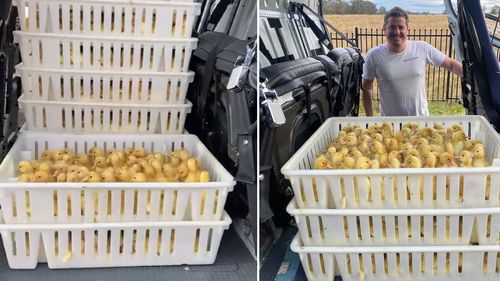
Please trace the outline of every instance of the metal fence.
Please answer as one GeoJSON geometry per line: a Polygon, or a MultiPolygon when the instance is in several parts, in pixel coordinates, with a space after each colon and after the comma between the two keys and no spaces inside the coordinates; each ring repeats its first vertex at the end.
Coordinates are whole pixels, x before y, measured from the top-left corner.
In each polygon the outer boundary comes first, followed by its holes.
{"type": "MultiPolygon", "coordinates": [[[[426,84],[428,100],[433,101],[444,101],[457,100],[461,98],[460,78],[444,69],[427,65],[426,74],[426,84]]],[[[426,41],[451,58],[455,58],[455,51],[452,42],[452,38],[448,29],[412,29],[408,34],[408,40],[426,41]]],[[[369,29],[355,28],[354,32],[345,34],[348,38],[353,40],[358,46],[364,54],[370,49],[386,42],[382,29],[369,29]]],[[[345,47],[349,44],[335,33],[331,35],[332,41],[334,47],[345,47]]],[[[373,95],[373,99],[379,100],[378,88],[375,80],[373,95]]],[[[500,52],[495,51],[500,57],[500,52]]]]}

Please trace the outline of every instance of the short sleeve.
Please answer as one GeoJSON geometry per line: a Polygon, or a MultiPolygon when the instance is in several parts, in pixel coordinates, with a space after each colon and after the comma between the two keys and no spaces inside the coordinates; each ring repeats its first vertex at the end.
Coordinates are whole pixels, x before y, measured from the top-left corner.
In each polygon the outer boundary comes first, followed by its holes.
{"type": "Polygon", "coordinates": [[[426,57],[426,63],[438,67],[443,63],[446,57],[446,55],[441,52],[433,46],[426,42],[422,42],[425,49],[426,57]]]}
{"type": "Polygon", "coordinates": [[[371,80],[375,79],[375,69],[373,60],[374,60],[373,56],[373,52],[371,52],[369,51],[366,56],[365,62],[363,65],[363,71],[362,78],[367,80],[371,80]]]}

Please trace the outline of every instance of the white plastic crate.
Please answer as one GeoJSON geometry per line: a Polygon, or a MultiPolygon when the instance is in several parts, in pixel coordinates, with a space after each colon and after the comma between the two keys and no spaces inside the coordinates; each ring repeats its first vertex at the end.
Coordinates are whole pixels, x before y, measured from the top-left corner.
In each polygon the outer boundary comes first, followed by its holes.
{"type": "Polygon", "coordinates": [[[21,56],[24,64],[28,67],[38,67],[56,69],[95,70],[135,71],[164,72],[187,72],[192,51],[196,48],[197,39],[178,39],[172,38],[164,39],[129,37],[113,37],[51,34],[47,33],[30,33],[14,31],[14,41],[20,44],[21,56]]]}
{"type": "Polygon", "coordinates": [[[500,279],[500,245],[480,246],[427,246],[405,247],[311,247],[303,246],[297,234],[291,245],[291,249],[299,254],[308,281],[333,281],[335,275],[340,275],[343,281],[399,281],[407,280],[426,281],[430,280],[443,281],[467,281],[471,280],[488,281],[500,279]]]}
{"type": "Polygon", "coordinates": [[[500,208],[462,209],[331,209],[296,209],[296,203],[292,201],[287,208],[287,212],[293,215],[297,224],[302,243],[307,246],[410,246],[453,245],[468,245],[472,242],[484,245],[489,244],[500,244],[500,208]]]}
{"type": "Polygon", "coordinates": [[[26,129],[32,131],[78,133],[161,133],[179,134],[183,133],[186,116],[191,110],[192,105],[188,100],[186,104],[128,104],[95,102],[89,103],[32,100],[28,100],[22,95],[18,100],[24,112],[26,121],[26,129]]]}
{"type": "Polygon", "coordinates": [[[9,267],[15,269],[33,269],[46,258],[48,267],[52,269],[65,268],[72,268],[140,266],[195,264],[214,264],[224,230],[228,229],[231,222],[230,216],[225,213],[221,221],[141,222],[104,223],[88,224],[51,224],[47,225],[37,224],[0,224],[0,229],[9,267]],[[40,254],[42,246],[44,254],[40,254]]]}
{"type": "Polygon", "coordinates": [[[172,37],[185,38],[190,37],[196,17],[200,14],[202,4],[191,1],[180,1],[108,0],[16,0],[12,2],[18,7],[21,30],[27,32],[39,32],[108,36],[137,36],[160,37],[172,37]]]}
{"type": "Polygon", "coordinates": [[[492,207],[500,206],[500,165],[497,161],[500,157],[500,137],[484,117],[480,116],[434,116],[432,117],[337,117],[328,119],[294,155],[281,169],[282,173],[290,180],[298,207],[302,209],[309,208],[430,208],[492,207]],[[423,126],[430,127],[437,123],[449,127],[455,124],[462,125],[468,137],[484,141],[487,160],[493,162],[493,167],[477,168],[436,168],[345,170],[315,170],[311,168],[317,155],[336,137],[343,126],[357,124],[362,127],[366,127],[374,123],[381,124],[388,121],[394,125],[395,130],[399,130],[404,123],[415,122],[423,126]]]}
{"type": "Polygon", "coordinates": [[[186,96],[189,84],[194,80],[194,72],[180,73],[145,72],[92,71],[74,70],[66,70],[31,68],[19,64],[16,69],[22,79],[24,94],[26,98],[31,100],[89,102],[107,102],[153,104],[185,104],[186,96]]]}
{"type": "Polygon", "coordinates": [[[235,183],[232,177],[200,141],[195,135],[95,135],[61,134],[22,132],[0,166],[0,203],[6,223],[65,223],[131,221],[157,221],[190,219],[195,220],[220,220],[228,193],[232,190],[235,183]],[[204,183],[135,183],[129,182],[107,183],[27,183],[17,182],[16,165],[22,160],[38,159],[44,150],[69,148],[78,153],[83,153],[96,146],[106,151],[123,149],[133,147],[142,147],[151,152],[167,153],[183,147],[199,160],[201,166],[210,173],[212,182],[204,183]]]}

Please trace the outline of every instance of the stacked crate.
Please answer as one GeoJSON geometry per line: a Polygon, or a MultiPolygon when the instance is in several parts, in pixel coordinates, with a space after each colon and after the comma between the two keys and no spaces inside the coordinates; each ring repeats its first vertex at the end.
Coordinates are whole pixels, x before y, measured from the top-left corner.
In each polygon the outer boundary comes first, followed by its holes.
{"type": "Polygon", "coordinates": [[[26,118],[26,124],[13,147],[0,166],[0,230],[10,268],[35,268],[38,262],[47,261],[50,268],[63,268],[190,264],[209,264],[214,262],[224,230],[228,228],[231,220],[224,210],[225,199],[234,186],[233,178],[194,135],[182,135],[186,116],[192,105],[185,99],[188,86],[195,74],[188,70],[189,60],[198,40],[190,37],[201,4],[192,1],[140,0],[15,0],[22,30],[13,33],[20,46],[23,63],[16,67],[23,83],[23,96],[18,100],[26,118]],[[212,177],[210,182],[61,182],[35,183],[17,182],[17,164],[24,160],[39,160],[44,150],[70,149],[77,153],[87,153],[91,147],[99,147],[105,152],[143,147],[147,152],[167,154],[180,149],[186,149],[212,177]]]}
{"type": "Polygon", "coordinates": [[[344,280],[496,280],[500,277],[500,172],[500,138],[487,120],[479,116],[447,116],[440,117],[330,118],[322,126],[282,168],[282,173],[290,180],[295,197],[286,210],[296,218],[299,231],[291,246],[292,250],[299,253],[308,281],[332,281],[337,274],[344,280]],[[399,130],[407,123],[418,123],[421,127],[433,127],[437,122],[447,128],[457,124],[462,125],[469,138],[482,140],[492,167],[476,168],[441,168],[354,170],[313,170],[314,159],[337,135],[344,126],[358,124],[363,128],[375,123],[380,125],[384,122],[392,123],[394,129],[399,130]]]}

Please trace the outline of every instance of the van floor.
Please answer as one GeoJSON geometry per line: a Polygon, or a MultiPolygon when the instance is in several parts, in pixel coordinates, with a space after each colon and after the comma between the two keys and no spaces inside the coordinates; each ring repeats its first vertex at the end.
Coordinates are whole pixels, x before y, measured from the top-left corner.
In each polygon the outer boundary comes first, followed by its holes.
{"type": "Polygon", "coordinates": [[[173,266],[128,267],[81,269],[58,269],[52,270],[47,267],[47,264],[38,264],[37,268],[33,270],[19,270],[9,269],[4,250],[3,243],[0,246],[0,280],[5,281],[37,281],[41,280],[62,281],[70,280],[75,281],[93,280],[102,281],[135,281],[139,280],[156,281],[164,280],[175,281],[253,281],[257,279],[256,262],[236,233],[232,226],[224,234],[221,242],[216,261],[213,265],[173,266]]]}

